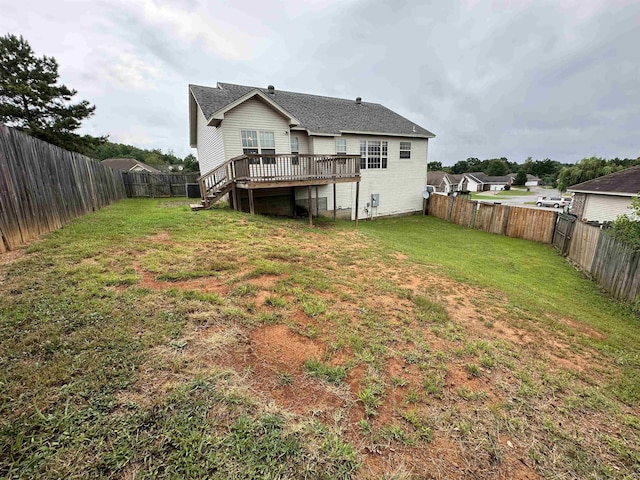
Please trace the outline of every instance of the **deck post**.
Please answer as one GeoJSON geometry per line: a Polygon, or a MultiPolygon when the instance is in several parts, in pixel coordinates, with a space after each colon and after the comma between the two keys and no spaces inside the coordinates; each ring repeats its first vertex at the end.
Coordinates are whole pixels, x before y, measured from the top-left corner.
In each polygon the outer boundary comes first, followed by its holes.
{"type": "Polygon", "coordinates": [[[336,200],[336,184],[334,181],[333,186],[333,220],[335,223],[336,219],[336,213],[337,209],[336,200]]]}
{"type": "Polygon", "coordinates": [[[232,186],[232,193],[231,197],[232,197],[233,206],[234,210],[239,211],[240,209],[238,202],[238,198],[236,186],[235,181],[233,181],[232,186]]]}
{"type": "Polygon", "coordinates": [[[318,186],[315,187],[316,206],[316,215],[318,218],[319,214],[319,210],[318,193],[318,186]]]}
{"type": "Polygon", "coordinates": [[[356,182],[356,191],[355,210],[355,224],[357,227],[358,223],[358,218],[359,198],[359,185],[360,181],[356,182]]]}
{"type": "Polygon", "coordinates": [[[309,222],[309,226],[313,226],[312,213],[313,212],[312,207],[312,188],[310,184],[308,187],[308,208],[309,222]]]}
{"type": "Polygon", "coordinates": [[[255,214],[254,203],[253,189],[249,188],[251,189],[248,189],[249,202],[250,214],[253,215],[255,214]]]}

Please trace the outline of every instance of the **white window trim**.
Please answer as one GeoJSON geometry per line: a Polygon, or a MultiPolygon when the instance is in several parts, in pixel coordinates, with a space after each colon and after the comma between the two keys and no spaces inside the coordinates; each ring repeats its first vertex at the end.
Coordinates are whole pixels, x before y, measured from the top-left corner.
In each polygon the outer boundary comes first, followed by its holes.
{"type": "Polygon", "coordinates": [[[401,159],[410,159],[411,157],[411,142],[403,141],[400,142],[399,157],[401,159]],[[404,157],[403,158],[403,153],[408,153],[408,156],[404,157]],[[405,148],[403,148],[403,143],[404,145],[405,148]]]}
{"type": "Polygon", "coordinates": [[[347,143],[345,138],[336,138],[335,141],[335,151],[337,155],[346,155],[347,153],[347,143]],[[344,144],[344,148],[343,150],[339,150],[338,142],[339,144],[339,142],[344,144]]]}
{"type": "Polygon", "coordinates": [[[384,140],[373,140],[360,140],[360,148],[361,162],[360,166],[361,170],[366,169],[388,169],[388,141],[384,140]],[[380,155],[373,155],[369,156],[369,147],[371,142],[375,142],[379,143],[380,155]],[[371,166],[373,161],[379,161],[380,166],[371,166]]]}

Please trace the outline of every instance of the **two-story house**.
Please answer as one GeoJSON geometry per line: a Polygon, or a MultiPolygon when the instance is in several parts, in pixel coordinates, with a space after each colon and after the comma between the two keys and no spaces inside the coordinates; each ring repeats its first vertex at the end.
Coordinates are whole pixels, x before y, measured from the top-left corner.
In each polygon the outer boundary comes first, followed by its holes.
{"type": "Polygon", "coordinates": [[[245,211],[288,215],[303,211],[316,214],[355,219],[414,212],[422,209],[428,146],[428,140],[436,136],[431,132],[377,103],[364,102],[359,98],[351,100],[276,90],[272,85],[265,89],[218,82],[216,87],[189,85],[190,145],[196,149],[201,173],[201,191],[205,208],[228,192],[233,207],[245,211]]]}

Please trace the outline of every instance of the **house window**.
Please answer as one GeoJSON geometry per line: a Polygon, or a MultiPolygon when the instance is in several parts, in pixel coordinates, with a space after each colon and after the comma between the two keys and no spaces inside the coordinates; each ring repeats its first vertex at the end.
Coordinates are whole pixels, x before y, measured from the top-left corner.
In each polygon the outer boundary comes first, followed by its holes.
{"type": "Polygon", "coordinates": [[[294,165],[299,165],[299,156],[298,158],[299,150],[299,141],[298,137],[291,136],[290,140],[291,146],[291,153],[292,155],[291,160],[291,164],[294,165]]]}
{"type": "MultiPolygon", "coordinates": [[[[243,153],[247,155],[256,155],[260,153],[263,155],[275,154],[275,141],[273,132],[260,131],[258,136],[258,132],[254,130],[241,130],[241,134],[243,153]]],[[[275,164],[276,162],[275,156],[271,157],[263,157],[262,160],[263,164],[275,164]]],[[[253,158],[249,160],[251,164],[260,164],[260,158],[253,158]]]]}
{"type": "Polygon", "coordinates": [[[263,164],[276,164],[276,157],[265,157],[264,154],[271,154],[275,155],[275,141],[273,132],[260,131],[260,145],[261,151],[263,164]]]}
{"type": "Polygon", "coordinates": [[[400,158],[403,159],[410,159],[411,157],[411,142],[400,142],[400,158]]]}
{"type": "MultiPolygon", "coordinates": [[[[243,152],[246,155],[251,155],[258,154],[258,138],[257,131],[249,130],[242,130],[241,133],[243,152]]],[[[259,159],[250,159],[249,163],[254,164],[260,164],[259,159]]]]}
{"type": "Polygon", "coordinates": [[[339,155],[346,155],[347,151],[346,140],[345,138],[336,138],[335,141],[336,154],[339,155]]]}
{"type": "Polygon", "coordinates": [[[370,168],[368,169],[377,168],[387,168],[388,148],[388,141],[370,140],[368,141],[360,141],[360,147],[361,161],[360,163],[361,169],[370,168]]]}

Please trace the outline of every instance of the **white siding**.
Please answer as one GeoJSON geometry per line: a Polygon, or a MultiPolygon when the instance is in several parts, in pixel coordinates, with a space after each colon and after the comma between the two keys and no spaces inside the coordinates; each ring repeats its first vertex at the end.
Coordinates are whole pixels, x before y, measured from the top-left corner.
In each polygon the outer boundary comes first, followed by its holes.
{"type": "Polygon", "coordinates": [[[289,126],[287,120],[271,107],[254,97],[239,105],[226,113],[221,125],[224,137],[225,159],[233,158],[243,153],[241,135],[241,130],[269,131],[274,132],[276,154],[290,154],[289,126]]]}
{"type": "Polygon", "coordinates": [[[626,197],[606,195],[587,194],[586,201],[582,217],[588,221],[596,221],[600,222],[613,221],[620,215],[633,213],[631,206],[632,197],[626,197]]]}
{"type": "MultiPolygon", "coordinates": [[[[354,135],[342,135],[347,141],[347,153],[360,155],[360,140],[382,140],[388,142],[388,167],[384,169],[361,169],[359,209],[359,218],[383,216],[421,211],[423,203],[422,194],[425,184],[428,139],[354,135]],[[399,159],[400,141],[411,141],[411,159],[399,159]],[[367,203],[371,203],[371,195],[377,193],[380,197],[379,207],[365,211],[367,203]]],[[[338,183],[337,187],[336,204],[338,208],[352,208],[352,219],[355,219],[355,199],[356,187],[355,183],[338,183]]],[[[331,137],[312,137],[314,154],[335,154],[335,139],[331,137]]],[[[327,197],[327,209],[333,210],[333,185],[319,187],[318,192],[319,197],[327,197]]],[[[307,188],[297,188],[296,198],[303,199],[307,197],[307,188]]],[[[315,198],[315,188],[312,194],[315,198]]]]}
{"type": "Polygon", "coordinates": [[[217,128],[212,126],[208,126],[205,118],[199,107],[197,107],[197,154],[201,175],[208,172],[225,161],[224,154],[224,148],[222,132],[217,128]]]}
{"type": "Polygon", "coordinates": [[[304,132],[296,131],[298,132],[293,131],[292,130],[290,134],[293,139],[293,137],[298,138],[299,154],[310,154],[309,141],[308,135],[304,132]]]}

